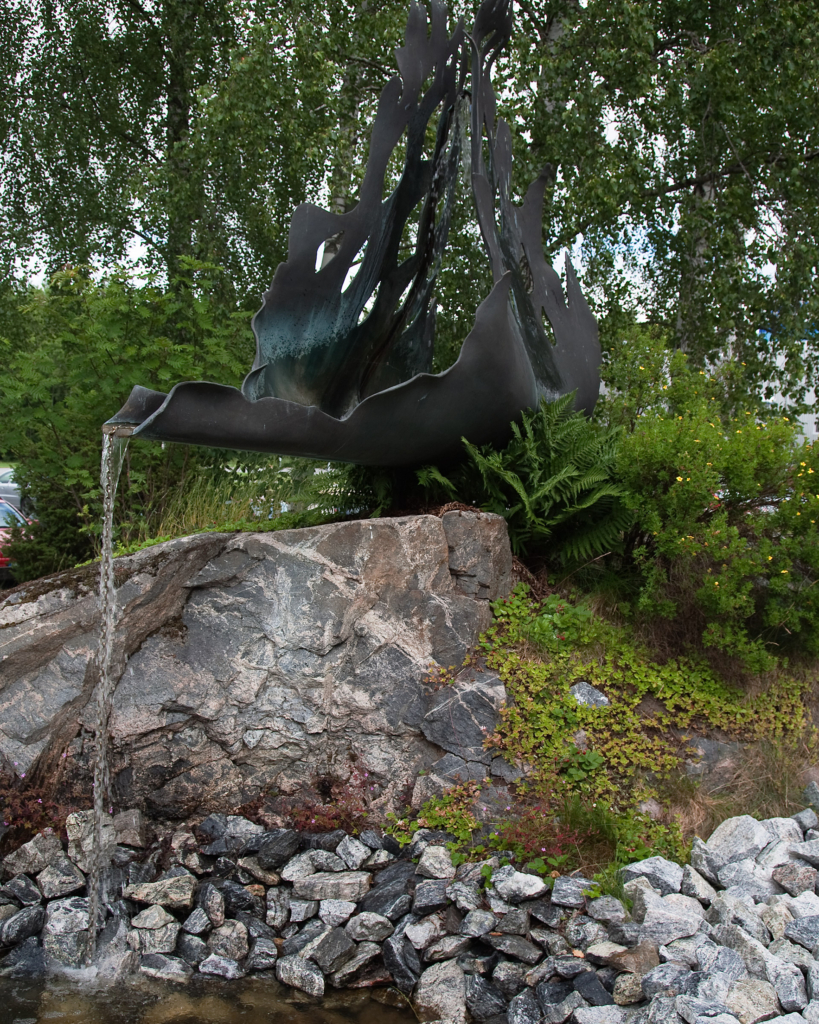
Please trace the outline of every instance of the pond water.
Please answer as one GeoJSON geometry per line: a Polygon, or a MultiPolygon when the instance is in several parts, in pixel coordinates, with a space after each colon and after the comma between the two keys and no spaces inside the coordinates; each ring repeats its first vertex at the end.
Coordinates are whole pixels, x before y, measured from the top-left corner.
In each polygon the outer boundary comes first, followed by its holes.
{"type": "Polygon", "coordinates": [[[264,1024],[415,1024],[416,1018],[397,991],[384,989],[358,992],[332,992],[317,1000],[282,986],[273,978],[258,976],[227,984],[217,979],[193,979],[185,986],[171,986],[152,979],[138,977],[104,985],[78,971],[76,978],[22,979],[0,979],[0,1020],[5,1024],[264,1024]]]}

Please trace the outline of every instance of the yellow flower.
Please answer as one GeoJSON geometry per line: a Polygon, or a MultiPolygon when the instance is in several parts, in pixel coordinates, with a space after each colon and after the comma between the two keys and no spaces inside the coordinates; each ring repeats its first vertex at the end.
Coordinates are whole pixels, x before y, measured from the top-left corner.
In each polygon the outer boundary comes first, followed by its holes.
{"type": "Polygon", "coordinates": [[[781,574],[788,574],[788,570],[783,570],[782,569],[781,574]]]}
{"type": "Polygon", "coordinates": [[[678,482],[682,482],[683,477],[679,476],[676,478],[678,482]]]}

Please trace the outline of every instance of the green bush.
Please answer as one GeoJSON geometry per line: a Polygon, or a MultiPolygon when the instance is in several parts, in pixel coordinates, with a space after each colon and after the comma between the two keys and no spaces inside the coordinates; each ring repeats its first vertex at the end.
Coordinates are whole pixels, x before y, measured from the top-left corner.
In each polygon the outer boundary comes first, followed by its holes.
{"type": "Polygon", "coordinates": [[[676,619],[688,639],[740,662],[751,672],[772,668],[774,655],[795,649],[815,656],[819,651],[819,535],[819,449],[803,440],[791,419],[733,405],[733,414],[725,412],[735,368],[728,366],[717,376],[689,367],[682,353],[669,353],[655,340],[628,347],[612,365],[612,376],[625,391],[612,390],[602,414],[611,422],[627,422],[629,427],[618,447],[616,473],[633,520],[625,535],[621,572],[633,585],[633,608],[646,619],[676,619]]]}
{"type": "MultiPolygon", "coordinates": [[[[38,521],[31,530],[31,538],[11,545],[18,580],[31,579],[72,565],[94,555],[101,513],[99,474],[102,423],[119,408],[135,383],[163,391],[179,380],[208,378],[237,384],[252,358],[252,339],[245,314],[231,314],[218,307],[210,295],[218,289],[219,270],[193,262],[187,266],[184,286],[165,291],[152,281],[133,281],[123,270],[97,283],[86,270],[70,269],[56,275],[46,289],[27,293],[23,310],[28,333],[24,339],[15,334],[0,338],[7,369],[0,401],[5,449],[14,457],[23,487],[36,503],[38,521]]],[[[237,454],[133,440],[128,448],[115,512],[120,540],[131,542],[192,476],[208,473],[217,479],[237,454]]],[[[259,463],[253,455],[244,462],[259,463]]]]}

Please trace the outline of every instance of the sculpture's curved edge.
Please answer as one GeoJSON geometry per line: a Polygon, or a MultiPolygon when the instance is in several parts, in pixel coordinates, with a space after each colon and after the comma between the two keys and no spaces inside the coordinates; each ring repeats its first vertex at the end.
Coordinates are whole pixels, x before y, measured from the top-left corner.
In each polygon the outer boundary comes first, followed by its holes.
{"type": "Polygon", "coordinates": [[[439,375],[422,374],[366,399],[345,419],[335,419],[313,406],[305,406],[282,399],[264,398],[252,403],[235,388],[207,382],[184,382],[176,385],[167,396],[143,388],[135,389],[121,410],[107,422],[111,425],[136,424],[133,436],[145,439],[300,456],[373,465],[416,465],[456,458],[463,452],[461,438],[465,436],[474,444],[503,444],[509,437],[511,422],[520,418],[520,411],[537,405],[537,386],[523,344],[509,311],[508,296],[512,276],[505,274],[478,309],[474,327],[464,342],[457,361],[439,375]]]}

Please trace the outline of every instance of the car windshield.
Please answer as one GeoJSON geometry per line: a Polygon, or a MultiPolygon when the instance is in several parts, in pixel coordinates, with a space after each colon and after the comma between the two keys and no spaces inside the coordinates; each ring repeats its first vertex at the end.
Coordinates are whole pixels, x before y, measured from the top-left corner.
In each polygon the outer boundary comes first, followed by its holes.
{"type": "Polygon", "coordinates": [[[7,528],[19,525],[25,525],[25,519],[17,510],[7,503],[0,504],[0,528],[7,528]]]}
{"type": "Polygon", "coordinates": [[[13,469],[6,469],[1,471],[0,472],[0,483],[12,483],[14,479],[14,473],[13,469]]]}

